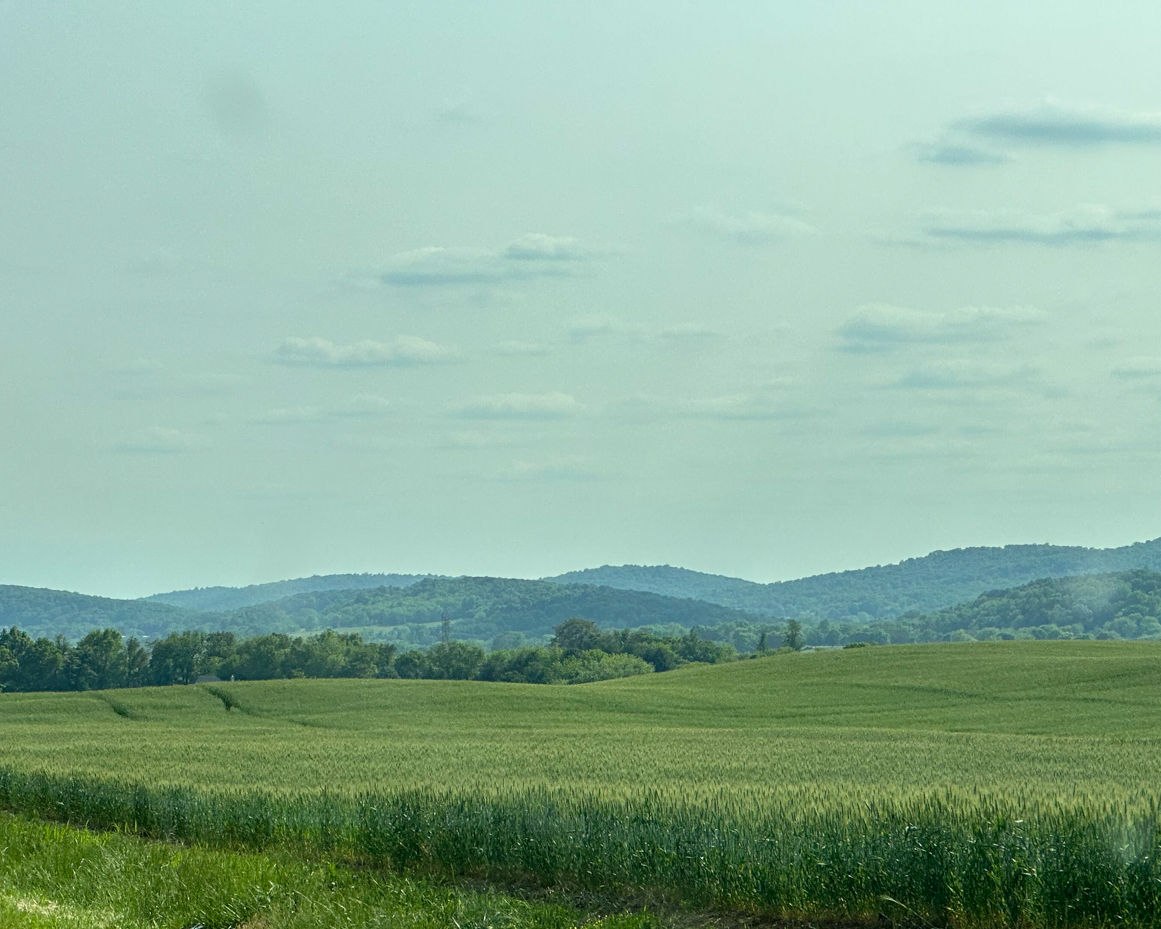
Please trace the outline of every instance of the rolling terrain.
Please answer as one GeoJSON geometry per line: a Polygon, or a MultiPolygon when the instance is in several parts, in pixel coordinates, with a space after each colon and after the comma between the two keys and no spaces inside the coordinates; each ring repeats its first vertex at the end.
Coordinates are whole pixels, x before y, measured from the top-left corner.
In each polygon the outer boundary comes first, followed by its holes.
{"type": "Polygon", "coordinates": [[[799,653],[567,688],[446,681],[282,681],[68,694],[0,694],[0,806],[95,825],[133,825],[138,832],[199,844],[262,851],[292,843],[304,853],[585,892],[659,894],[687,905],[803,918],[896,919],[955,926],[1154,925],[1161,902],[1155,852],[1161,827],[1152,786],[1161,758],[1161,643],[1085,642],[980,643],[799,653]]]}
{"type": "Polygon", "coordinates": [[[942,551],[892,564],[765,584],[667,566],[610,566],[567,573],[549,579],[564,583],[586,583],[700,599],[745,611],[787,618],[802,617],[833,620],[894,618],[910,611],[930,612],[970,600],[989,590],[1014,587],[1043,578],[1126,571],[1140,568],[1161,570],[1161,539],[1108,549],[1045,545],[1010,545],[1002,547],[980,547],[942,551]]]}
{"type": "Polygon", "coordinates": [[[298,594],[321,591],[365,589],[383,587],[406,587],[432,575],[365,574],[341,574],[316,576],[251,585],[239,588],[220,586],[175,591],[153,595],[141,599],[187,609],[205,612],[222,612],[271,602],[298,594]]]}
{"type": "Polygon", "coordinates": [[[151,601],[110,599],[35,588],[0,586],[0,628],[17,626],[32,636],[79,638],[95,628],[114,627],[127,636],[152,639],[185,629],[226,630],[249,636],[273,632],[306,633],[327,628],[361,631],[366,637],[412,645],[430,645],[440,640],[442,620],[447,617],[457,637],[490,640],[499,633],[518,632],[534,640],[550,635],[553,626],[571,617],[582,616],[607,627],[635,628],[646,625],[689,627],[753,620],[750,615],[718,605],[642,592],[587,585],[563,585],[550,582],[488,578],[425,578],[408,586],[314,591],[224,612],[200,612],[151,601]]]}

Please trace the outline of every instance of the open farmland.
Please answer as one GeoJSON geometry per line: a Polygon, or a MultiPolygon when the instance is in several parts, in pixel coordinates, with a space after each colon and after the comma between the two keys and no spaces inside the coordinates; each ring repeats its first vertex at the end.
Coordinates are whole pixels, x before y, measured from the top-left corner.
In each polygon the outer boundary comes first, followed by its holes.
{"type": "Polygon", "coordinates": [[[32,812],[199,841],[259,845],[292,841],[323,853],[459,873],[602,891],[652,891],[689,904],[777,913],[871,918],[889,904],[932,921],[962,924],[1156,922],[1158,899],[1156,773],[1161,767],[1161,644],[1109,642],[1016,642],[989,644],[870,648],[791,655],[568,688],[444,681],[287,681],[77,694],[0,696],[0,803],[32,812]]]}

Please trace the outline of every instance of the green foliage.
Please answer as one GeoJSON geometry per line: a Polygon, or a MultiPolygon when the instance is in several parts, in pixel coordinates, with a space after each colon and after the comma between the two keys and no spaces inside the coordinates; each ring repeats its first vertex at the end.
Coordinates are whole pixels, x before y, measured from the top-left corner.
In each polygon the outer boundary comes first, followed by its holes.
{"type": "Polygon", "coordinates": [[[547,636],[557,624],[579,615],[603,627],[616,626],[633,627],[670,624],[687,627],[748,619],[745,614],[707,603],[610,588],[494,578],[427,578],[407,587],[305,593],[279,601],[217,616],[213,621],[238,630],[392,627],[408,625],[430,627],[427,640],[418,644],[433,644],[442,638],[442,622],[446,615],[455,637],[488,640],[498,634],[517,631],[527,636],[547,636]]]}
{"type": "Polygon", "coordinates": [[[204,618],[199,614],[164,604],[133,600],[119,600],[60,591],[0,584],[0,628],[16,626],[27,630],[33,637],[54,638],[61,635],[75,642],[94,628],[117,628],[137,637],[153,637],[166,634],[175,629],[196,628],[204,618]]]}
{"type": "MultiPolygon", "coordinates": [[[[327,861],[312,861],[280,851],[261,853],[182,846],[118,833],[97,833],[0,815],[0,925],[8,929],[186,929],[190,927],[249,927],[253,929],[354,929],[401,925],[422,929],[444,929],[448,926],[518,929],[570,929],[588,924],[586,915],[556,903],[528,902],[500,893],[453,888],[417,878],[346,868],[327,861]]],[[[602,929],[645,929],[648,920],[635,916],[595,920],[602,929]]]]}
{"type": "Polygon", "coordinates": [[[275,634],[238,641],[233,633],[189,631],[174,633],[158,641],[147,651],[135,637],[125,641],[116,629],[97,630],[85,635],[75,647],[65,640],[32,639],[18,628],[0,630],[0,691],[86,690],[194,683],[199,677],[221,675],[246,680],[300,677],[393,677],[394,646],[363,642],[358,634],[337,634],[331,630],[304,639],[275,634]]]}
{"type": "Polygon", "coordinates": [[[655,899],[774,919],[962,927],[1161,926],[1161,819],[1152,785],[1161,756],[1161,642],[1031,641],[803,652],[568,688],[499,687],[472,681],[284,681],[214,685],[243,712],[224,712],[222,700],[196,687],[118,692],[127,716],[85,694],[0,694],[0,806],[94,826],[132,825],[136,832],[234,850],[248,847],[276,860],[288,849],[320,858],[595,894],[655,899]]]}
{"type": "Polygon", "coordinates": [[[790,618],[862,621],[894,618],[910,611],[933,611],[966,601],[990,589],[1014,587],[1041,578],[1124,571],[1141,568],[1161,570],[1161,539],[1112,549],[1095,549],[1047,545],[1015,545],[939,551],[895,564],[766,584],[664,566],[610,566],[569,573],[552,579],[560,582],[594,584],[702,600],[749,612],[790,618]]]}
{"type": "Polygon", "coordinates": [[[176,591],[152,595],[144,600],[202,612],[222,612],[262,604],[306,592],[387,587],[406,587],[430,575],[368,574],[337,574],[280,581],[237,588],[219,586],[176,591]]]}

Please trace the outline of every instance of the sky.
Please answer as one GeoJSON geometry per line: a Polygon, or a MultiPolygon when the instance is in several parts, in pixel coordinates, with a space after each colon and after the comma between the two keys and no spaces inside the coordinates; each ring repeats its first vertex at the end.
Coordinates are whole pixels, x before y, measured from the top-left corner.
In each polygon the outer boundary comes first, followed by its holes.
{"type": "Polygon", "coordinates": [[[0,582],[122,596],[340,571],[538,576],[609,563],[667,564],[766,581],[891,562],[937,549],[1030,542],[1111,546],[1161,536],[1161,55],[1161,5],[1148,2],[652,2],[198,2],[0,0],[0,582]]]}

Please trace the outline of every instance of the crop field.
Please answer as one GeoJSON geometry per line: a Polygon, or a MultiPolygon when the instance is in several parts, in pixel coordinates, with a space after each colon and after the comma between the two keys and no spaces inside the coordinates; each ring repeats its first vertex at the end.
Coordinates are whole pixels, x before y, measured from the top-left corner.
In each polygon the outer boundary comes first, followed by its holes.
{"type": "Polygon", "coordinates": [[[434,681],[283,681],[76,694],[0,695],[0,806],[42,816],[237,849],[293,848],[310,855],[589,892],[628,894],[694,907],[788,917],[965,925],[1161,925],[1161,813],[1156,802],[1161,770],[1161,644],[1063,641],[871,648],[789,655],[572,687],[434,681]]]}

